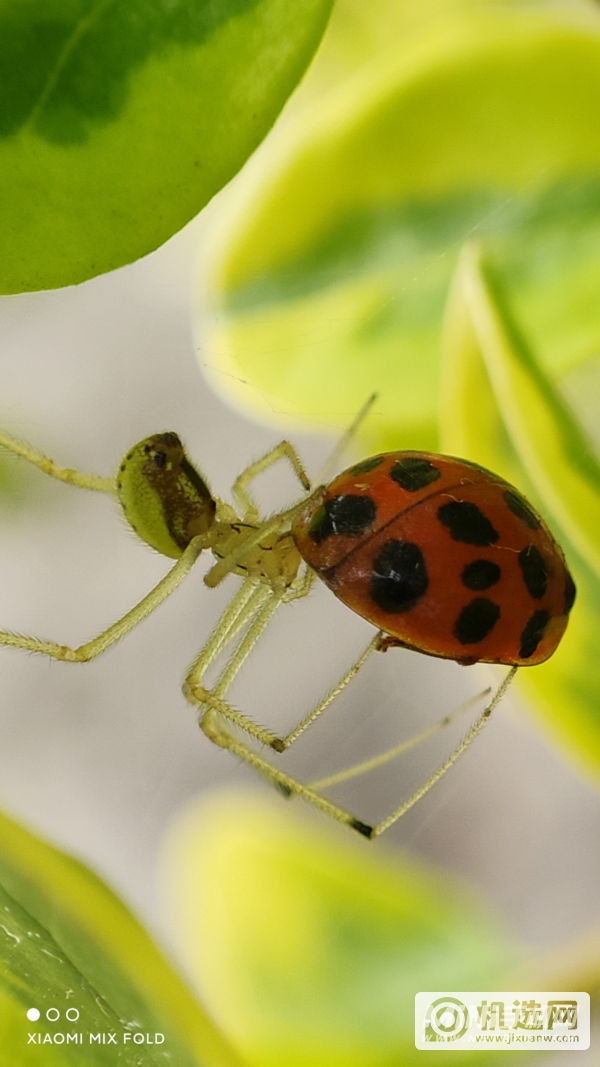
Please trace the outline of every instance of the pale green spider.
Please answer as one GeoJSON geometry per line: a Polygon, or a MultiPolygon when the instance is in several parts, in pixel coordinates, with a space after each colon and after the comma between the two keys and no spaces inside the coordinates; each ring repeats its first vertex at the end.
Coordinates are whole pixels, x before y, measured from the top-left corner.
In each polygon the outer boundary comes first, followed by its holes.
{"type": "MultiPolygon", "coordinates": [[[[80,488],[106,493],[118,500],[130,525],[144,542],[176,562],[170,572],[133,609],[97,637],[75,649],[46,640],[0,632],[0,644],[44,654],[58,660],[81,663],[93,659],[123,637],[154,610],[180,585],[205,549],[210,549],[218,560],[203,579],[209,588],[217,585],[231,572],[244,580],[189,670],[183,685],[184,696],[199,711],[199,725],[209,739],[254,766],[287,796],[299,795],[324,812],[369,838],[380,835],[409,809],[441,777],[480,730],[502,696],[514,671],[510,673],[455,751],[421,788],[377,825],[369,826],[327,799],[318,791],[384,764],[437,732],[488,692],[481,694],[415,737],[378,756],[317,782],[305,786],[274,766],[227,729],[229,723],[278,753],[284,751],[327,709],[374,651],[385,648],[382,631],[378,631],[365,649],[324,699],[283,738],[253,722],[226,700],[227,691],[258,638],[280,605],[306,596],[316,576],[303,561],[291,533],[291,522],[312,487],[294,447],[285,440],[246,468],[235,481],[232,492],[241,515],[228,504],[212,496],[202,476],[190,463],[175,433],[159,433],[136,444],[122,460],[116,478],[105,478],[58,466],[45,454],[1,431],[0,445],[30,462],[50,476],[80,488]],[[252,480],[280,459],[288,460],[305,493],[296,505],[267,519],[261,519],[248,489],[252,480]],[[207,671],[226,649],[230,655],[211,689],[204,684],[207,671]]],[[[330,459],[336,459],[364,414],[364,408],[330,459]]]]}

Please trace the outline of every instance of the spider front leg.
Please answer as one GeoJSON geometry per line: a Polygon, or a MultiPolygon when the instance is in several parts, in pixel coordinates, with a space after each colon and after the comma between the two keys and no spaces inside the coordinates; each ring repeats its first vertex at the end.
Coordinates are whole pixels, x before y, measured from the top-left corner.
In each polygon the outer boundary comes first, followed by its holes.
{"type": "Polygon", "coordinates": [[[51,459],[44,454],[27,443],[16,438],[4,431],[0,431],[0,447],[10,451],[36,466],[46,474],[56,479],[81,488],[109,493],[116,496],[116,485],[114,479],[95,475],[89,475],[72,468],[61,468],[51,459]]]}
{"type": "Polygon", "coordinates": [[[123,617],[92,640],[74,649],[67,646],[33,637],[15,635],[9,632],[0,632],[0,644],[44,654],[61,661],[72,662],[89,662],[127,634],[169,597],[181,583],[193,567],[205,545],[205,540],[202,536],[192,540],[170,572],[154,588],[150,593],[123,617]]]}
{"type": "Polygon", "coordinates": [[[259,514],[258,510],[248,491],[249,484],[260,474],[281,459],[287,459],[305,491],[310,491],[310,482],[303,465],[293,445],[288,440],[283,440],[258,460],[249,465],[237,478],[232,489],[233,495],[243,511],[244,518],[249,521],[257,519],[259,514]]]}

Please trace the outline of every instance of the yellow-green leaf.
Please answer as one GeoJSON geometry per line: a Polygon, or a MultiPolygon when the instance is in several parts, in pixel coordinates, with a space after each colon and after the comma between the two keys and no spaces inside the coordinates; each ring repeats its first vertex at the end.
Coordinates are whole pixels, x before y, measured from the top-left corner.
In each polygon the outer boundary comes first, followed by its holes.
{"type": "MultiPolygon", "coordinates": [[[[173,931],[182,958],[223,1030],[252,1067],[386,1067],[437,1063],[436,1056],[414,1050],[414,996],[419,991],[452,988],[497,988],[516,952],[505,942],[495,921],[466,888],[405,854],[391,861],[367,842],[354,844],[345,830],[336,832],[304,821],[275,797],[270,802],[251,793],[220,794],[188,808],[175,825],[165,859],[169,909],[173,931]]],[[[454,1064],[480,1062],[473,1051],[450,1056],[454,1064]]]]}
{"type": "Polygon", "coordinates": [[[440,417],[442,447],[447,451],[487,466],[517,485],[538,506],[561,541],[579,591],[564,639],[549,662],[520,671],[516,683],[529,695],[563,751],[574,753],[597,778],[600,767],[600,663],[597,653],[597,636],[600,625],[600,500],[597,458],[554,383],[543,373],[520,337],[489,279],[482,270],[477,247],[466,248],[455,277],[445,318],[443,390],[440,417]]]}
{"type": "MultiPolygon", "coordinates": [[[[378,16],[382,25],[377,44],[357,50],[355,70],[318,97],[319,56],[305,94],[222,203],[202,283],[208,290],[199,324],[203,365],[221,393],[273,423],[295,418],[345,425],[371,392],[379,391],[377,446],[436,446],[440,323],[457,251],[474,229],[490,241],[511,296],[547,366],[563,368],[586,358],[600,343],[597,283],[600,266],[600,14],[593,4],[449,3],[440,7],[408,0],[398,6],[405,18],[388,19],[388,3],[376,0],[369,7],[370,43],[378,16]],[[419,7],[429,16],[419,23],[419,7]]],[[[343,66],[325,37],[322,63],[343,66]]]]}
{"type": "Polygon", "coordinates": [[[501,305],[482,269],[477,246],[472,244],[465,249],[462,265],[459,269],[466,301],[477,340],[506,427],[515,448],[541,498],[582,555],[600,576],[600,463],[580,427],[550,379],[542,372],[501,305]]]}
{"type": "Polygon", "coordinates": [[[0,1067],[29,1067],[31,1049],[54,1067],[103,1067],[116,1061],[128,1067],[159,1067],[170,1062],[180,1067],[243,1067],[239,1060],[181,980],[123,904],[85,867],[0,815],[0,1067]],[[25,1012],[36,1008],[41,1017],[29,1020],[25,1012]]]}
{"type": "Polygon", "coordinates": [[[311,58],[327,20],[332,0],[134,0],[0,0],[0,292],[10,293],[72,284],[134,260],[157,247],[199,212],[208,200],[231,178],[263,138],[311,58]]]}

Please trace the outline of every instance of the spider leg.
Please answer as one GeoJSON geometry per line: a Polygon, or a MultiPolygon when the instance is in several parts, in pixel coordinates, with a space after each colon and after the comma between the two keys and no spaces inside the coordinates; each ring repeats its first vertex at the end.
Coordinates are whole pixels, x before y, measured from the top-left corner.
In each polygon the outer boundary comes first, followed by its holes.
{"type": "Polygon", "coordinates": [[[339,695],[358,672],[373,652],[377,650],[379,640],[381,635],[379,631],[357,659],[348,669],[339,681],[305,718],[291,731],[283,738],[277,739],[277,743],[272,746],[278,751],[284,751],[310,726],[314,723],[339,695]]]}
{"type": "Polygon", "coordinates": [[[296,795],[306,800],[337,821],[349,826],[366,836],[370,836],[372,828],[362,823],[349,813],[340,808],[309,788],[273,766],[245,744],[232,736],[217,722],[217,711],[209,710],[201,719],[200,726],[207,737],[220,747],[228,750],[254,767],[287,796],[296,795]]]}
{"type": "Polygon", "coordinates": [[[457,760],[486,724],[495,708],[502,698],[515,675],[518,668],[514,665],[507,673],[492,698],[476,720],[460,743],[447,759],[419,789],[392,813],[373,827],[369,836],[373,838],[379,836],[399,819],[423,797],[440,779],[457,760]]]}
{"type": "Polygon", "coordinates": [[[132,609],[123,617],[92,640],[74,649],[57,643],[0,631],[0,644],[44,654],[58,660],[70,662],[86,662],[96,657],[128,633],[159,606],[181,583],[193,567],[205,545],[205,540],[202,536],[193,539],[169,573],[132,609]]]}
{"type": "Polygon", "coordinates": [[[320,790],[344,782],[387,764],[406,752],[411,750],[437,734],[478,703],[492,691],[488,688],[467,701],[433,725],[418,734],[370,759],[366,760],[319,780],[308,783],[311,789],[320,790]]]}
{"type": "MultiPolygon", "coordinates": [[[[315,791],[315,784],[320,787],[326,784],[332,784],[332,779],[325,780],[305,786],[283,774],[223,732],[219,733],[210,723],[205,724],[205,732],[212,730],[220,736],[213,738],[217,744],[230,749],[260,770],[268,777],[288,796],[296,795],[311,802],[321,810],[370,839],[380,836],[415,804],[445,773],[456,761],[483,728],[497,705],[504,695],[516,672],[517,667],[512,667],[507,674],[491,699],[456,749],[433,775],[406,801],[388,816],[374,826],[364,823],[336,805],[327,805],[321,794],[315,791]]],[[[388,761],[383,757],[369,762],[371,766],[388,761]]],[[[350,769],[359,773],[364,766],[359,764],[357,768],[350,769]]],[[[341,776],[334,776],[336,781],[343,780],[341,776]]]]}
{"type": "Polygon", "coordinates": [[[367,400],[355,417],[351,424],[343,434],[326,460],[315,481],[315,485],[320,485],[328,480],[330,473],[336,469],[338,462],[356,433],[378,397],[378,393],[373,393],[367,400]]]}
{"type": "MultiPolygon", "coordinates": [[[[270,592],[267,587],[247,578],[227,606],[220,619],[189,671],[184,684],[184,691],[190,682],[200,681],[215,659],[234,638],[240,630],[256,613],[270,592]]],[[[197,703],[191,696],[192,703],[197,703]]]]}
{"type": "Polygon", "coordinates": [[[310,491],[310,482],[303,465],[293,445],[284,439],[262,457],[248,466],[238,477],[234,483],[232,490],[233,494],[243,511],[245,520],[250,520],[258,518],[258,510],[247,489],[248,485],[262,472],[281,459],[287,459],[301,484],[306,491],[310,491]]]}
{"type": "Polygon", "coordinates": [[[6,449],[27,460],[48,475],[69,484],[86,489],[110,493],[113,497],[116,493],[115,479],[87,474],[71,468],[61,468],[51,459],[25,442],[21,441],[4,431],[0,431],[0,447],[6,449]]]}
{"type": "MultiPolygon", "coordinates": [[[[209,642],[203,649],[188,673],[183,688],[186,698],[195,706],[206,709],[200,719],[200,726],[207,714],[216,712],[266,745],[276,748],[278,739],[274,733],[261,726],[225,701],[225,695],[244,662],[283,599],[283,592],[277,592],[266,586],[255,586],[247,598],[240,602],[240,609],[236,610],[235,599],[220,620],[209,642]],[[204,676],[217,654],[226,647],[244,625],[248,627],[242,639],[226,664],[213,688],[209,689],[203,685],[204,676]]],[[[246,585],[253,585],[249,578],[241,588],[238,598],[246,585]]]]}
{"type": "Polygon", "coordinates": [[[228,703],[225,698],[228,689],[248,655],[286,594],[267,587],[259,587],[248,578],[223,616],[213,635],[191,668],[184,685],[184,691],[189,701],[201,709],[199,724],[206,736],[221,748],[227,749],[261,772],[269,781],[288,796],[299,796],[337,820],[349,826],[368,838],[379,836],[412,807],[443,775],[455,762],[482,729],[506,691],[516,671],[516,667],[510,670],[491,699],[459,745],[437,771],[403,804],[375,826],[370,826],[325,798],[316,790],[343,781],[384,764],[439,731],[472,705],[472,700],[414,738],[387,752],[316,783],[305,785],[277,768],[230,733],[224,722],[229,722],[277,751],[282,751],[301,735],[337,697],[374,651],[379,648],[381,633],[377,633],[364,651],[325,698],[285,738],[279,738],[228,703]],[[248,628],[212,690],[202,686],[204,674],[219,652],[223,650],[245,624],[248,628]]]}
{"type": "MultiPolygon", "coordinates": [[[[295,728],[282,738],[272,731],[258,724],[225,700],[226,693],[247,657],[280,604],[289,598],[289,593],[273,591],[267,588],[260,599],[254,599],[249,610],[236,628],[236,633],[244,624],[249,623],[246,633],[226,665],[214,687],[210,689],[203,685],[204,674],[218,653],[210,654],[205,646],[190,670],[184,683],[184,692],[188,700],[194,705],[211,709],[264,744],[282,753],[321,716],[352,679],[377,647],[381,634],[377,633],[364,651],[345,673],[337,684],[295,728]]],[[[223,617],[216,630],[219,652],[235,635],[229,628],[229,622],[223,617]]],[[[305,595],[312,581],[306,577],[296,592],[297,597],[305,595]]],[[[260,588],[252,595],[257,598],[260,588]]]]}

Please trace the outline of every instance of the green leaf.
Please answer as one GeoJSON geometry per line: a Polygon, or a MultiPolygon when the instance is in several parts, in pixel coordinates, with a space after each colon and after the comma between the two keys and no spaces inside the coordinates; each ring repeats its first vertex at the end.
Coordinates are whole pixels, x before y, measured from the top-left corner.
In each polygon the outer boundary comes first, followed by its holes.
{"type": "Polygon", "coordinates": [[[445,319],[443,388],[440,422],[443,449],[487,466],[517,485],[545,514],[565,550],[579,592],[564,639],[551,659],[542,665],[521,670],[515,683],[527,693],[562,749],[576,755],[598,780],[600,765],[600,665],[597,654],[597,635],[600,624],[600,480],[598,460],[556,386],[542,371],[521,337],[490,279],[489,267],[483,272],[477,247],[470,245],[463,254],[454,281],[445,319]]]}
{"type": "MultiPolygon", "coordinates": [[[[459,247],[473,230],[486,237],[517,311],[548,366],[562,370],[588,357],[600,344],[597,280],[600,262],[600,19],[593,5],[451,4],[419,25],[417,0],[398,5],[413,18],[386,23],[387,4],[377,0],[369,8],[388,30],[387,47],[357,57],[355,71],[319,99],[309,78],[310,95],[276,130],[214,219],[216,237],[205,263],[208,295],[201,309],[202,354],[212,381],[228,398],[274,423],[292,417],[345,425],[371,392],[379,391],[377,446],[436,447],[440,322],[459,247]]],[[[322,54],[335,60],[326,35],[322,54]]]]}
{"type": "Polygon", "coordinates": [[[459,271],[459,277],[475,334],[503,420],[515,449],[538,493],[579,551],[600,577],[600,463],[580,427],[551,380],[542,372],[503,306],[488,276],[484,275],[477,246],[471,245],[466,248],[459,271]]]}
{"type": "MultiPolygon", "coordinates": [[[[509,961],[514,965],[516,952],[507,945],[495,921],[467,889],[404,854],[391,861],[369,843],[355,843],[345,830],[337,832],[305,822],[278,799],[261,799],[255,794],[219,794],[185,811],[173,829],[165,861],[171,922],[180,951],[221,1027],[253,1067],[377,1067],[434,1063],[436,1056],[414,1050],[414,996],[419,990],[501,988],[509,961]]],[[[480,1063],[473,1051],[450,1055],[450,1063],[480,1063]]]]}
{"type": "Polygon", "coordinates": [[[265,134],[311,58],[330,12],[330,0],[179,0],[0,0],[0,291],[9,293],[71,284],[127,263],[154,249],[190,220],[240,167],[265,134]]]}
{"type": "Polygon", "coordinates": [[[117,1061],[129,1067],[157,1067],[171,1062],[183,1067],[242,1067],[239,1060],[125,906],[87,869],[0,815],[0,1028],[2,1033],[0,1067],[27,1067],[41,1056],[53,1067],[102,1067],[117,1061]],[[25,1013],[35,1007],[41,1014],[39,1021],[29,1021],[25,1013]],[[115,1040],[90,1040],[90,1035],[114,1033],[115,1040]],[[48,1009],[56,1009],[61,1017],[53,1021],[45,1019],[48,1009]],[[81,1041],[67,1043],[65,1034],[81,1034],[81,1041]],[[79,1019],[67,1020],[66,1011],[79,1010],[79,1019]],[[41,1051],[37,1036],[29,1043],[28,1034],[40,1035],[41,1051]],[[153,1035],[164,1034],[164,1043],[153,1035]]]}

